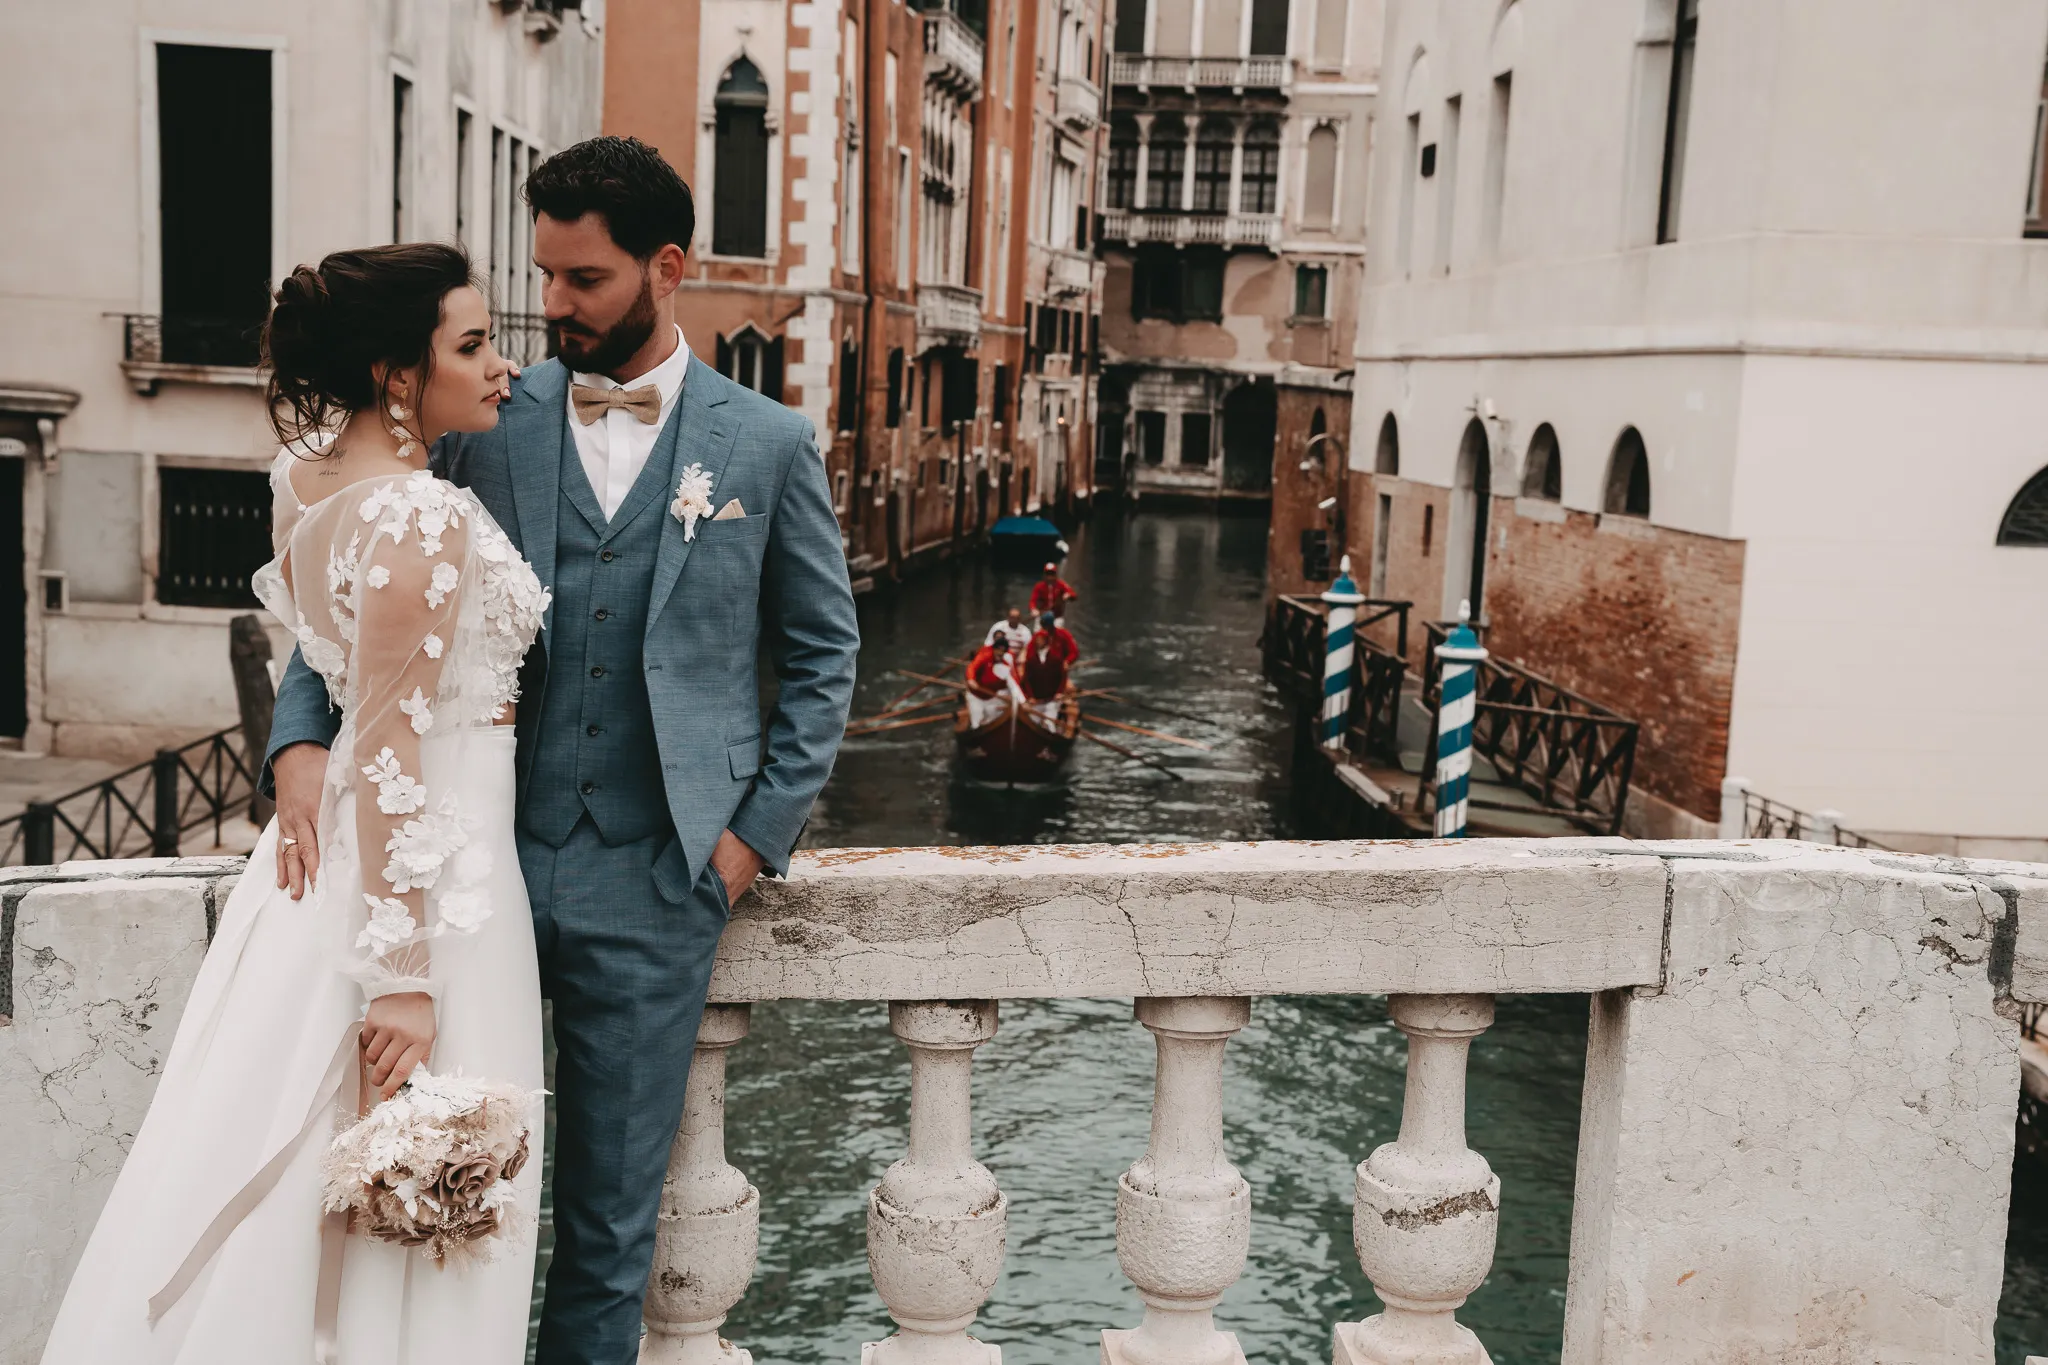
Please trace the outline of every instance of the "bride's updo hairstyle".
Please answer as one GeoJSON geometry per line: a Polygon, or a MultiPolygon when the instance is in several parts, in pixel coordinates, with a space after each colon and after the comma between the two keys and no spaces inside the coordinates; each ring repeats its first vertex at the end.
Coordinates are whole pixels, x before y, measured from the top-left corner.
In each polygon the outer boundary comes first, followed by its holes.
{"type": "Polygon", "coordinates": [[[384,406],[386,396],[373,371],[380,362],[398,370],[424,367],[423,378],[431,374],[433,335],[440,323],[446,295],[465,286],[482,287],[464,250],[441,243],[411,243],[335,252],[313,267],[300,265],[279,285],[263,336],[263,356],[270,369],[267,393],[271,425],[281,443],[302,449],[361,409],[384,406]]]}

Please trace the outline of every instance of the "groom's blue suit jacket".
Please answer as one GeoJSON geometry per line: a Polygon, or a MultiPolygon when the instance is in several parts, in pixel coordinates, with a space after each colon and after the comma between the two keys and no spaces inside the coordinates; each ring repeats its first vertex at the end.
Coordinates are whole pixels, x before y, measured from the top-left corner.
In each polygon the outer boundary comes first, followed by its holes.
{"type": "MultiPolygon", "coordinates": [[[[673,482],[661,496],[659,536],[642,643],[642,663],[664,788],[646,799],[664,802],[692,881],[702,872],[722,831],[730,828],[781,874],[833,763],[848,716],[858,644],[856,615],[827,481],[807,420],[791,410],[733,382],[692,358],[675,413],[673,470],[697,463],[711,478],[714,510],[737,498],[746,517],[698,522],[693,540],[667,509],[673,482]],[[763,723],[756,668],[764,648],[780,684],[776,703],[763,723]]],[[[563,463],[577,458],[566,424],[567,370],[552,360],[525,370],[490,432],[448,437],[434,451],[434,471],[473,491],[552,590],[557,582],[558,517],[564,512],[563,463]]],[[[322,684],[295,652],[279,688],[267,758],[301,740],[331,744],[340,724],[322,684]]],[[[521,806],[530,798],[535,746],[532,730],[542,719],[557,609],[551,608],[521,676],[519,766],[521,806]]]]}

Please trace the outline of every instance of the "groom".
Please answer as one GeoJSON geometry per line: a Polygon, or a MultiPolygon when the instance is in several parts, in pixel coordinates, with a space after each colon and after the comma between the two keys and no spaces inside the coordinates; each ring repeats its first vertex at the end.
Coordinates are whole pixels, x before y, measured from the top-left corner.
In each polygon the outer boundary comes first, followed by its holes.
{"type": "MultiPolygon", "coordinates": [[[[524,662],[518,706],[518,842],[557,1047],[553,1254],[539,1339],[539,1365],[620,1365],[635,1358],[667,1154],[683,1110],[686,1076],[719,936],[733,904],[765,867],[781,874],[831,766],[847,719],[858,640],[855,612],[825,474],[806,420],[692,359],[674,319],[694,219],[690,190],[656,151],[633,139],[602,137],[569,147],[536,168],[526,185],[548,324],[558,357],[524,371],[493,432],[447,439],[434,452],[434,469],[479,496],[555,595],[539,641],[524,662]],[[755,664],[764,645],[780,687],[764,726],[755,664]],[[691,533],[670,508],[686,479],[699,506],[708,477],[708,500],[691,533]]],[[[281,832],[312,845],[326,754],[338,727],[323,685],[295,653],[279,690],[270,747],[281,832]]]]}

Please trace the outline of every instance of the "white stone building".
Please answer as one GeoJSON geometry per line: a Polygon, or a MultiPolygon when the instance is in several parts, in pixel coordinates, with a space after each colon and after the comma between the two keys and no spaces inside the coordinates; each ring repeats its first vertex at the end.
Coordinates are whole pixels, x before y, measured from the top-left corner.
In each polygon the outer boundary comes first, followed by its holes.
{"type": "MultiPolygon", "coordinates": [[[[0,227],[0,567],[0,741],[33,750],[127,755],[235,721],[225,622],[253,606],[245,576],[269,554],[266,469],[273,446],[263,417],[254,343],[275,278],[334,249],[399,240],[460,238],[491,274],[501,312],[539,311],[517,183],[540,157],[599,129],[602,8],[540,0],[384,0],[338,6],[283,0],[85,0],[67,5],[0,8],[0,121],[14,132],[0,149],[0,172],[17,193],[0,227]],[[14,611],[17,563],[26,611],[14,611]]],[[[531,337],[505,329],[500,342],[515,349],[531,337]]]]}
{"type": "Polygon", "coordinates": [[[1496,649],[1645,722],[1638,782],[1704,816],[1724,772],[1804,809],[1838,808],[1858,831],[1914,848],[2048,847],[2048,734],[2039,723],[2048,641],[2038,624],[2048,591],[2048,251],[2041,230],[2048,4],[1937,7],[1900,0],[1509,0],[1387,0],[1384,84],[1349,457],[1368,493],[1353,509],[1353,549],[1379,592],[1412,599],[1430,616],[1472,597],[1496,649]]]}

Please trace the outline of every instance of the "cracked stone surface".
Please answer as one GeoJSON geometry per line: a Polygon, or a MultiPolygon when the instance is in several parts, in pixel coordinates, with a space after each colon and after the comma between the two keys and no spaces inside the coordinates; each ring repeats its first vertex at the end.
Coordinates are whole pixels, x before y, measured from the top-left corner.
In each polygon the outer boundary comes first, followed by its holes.
{"type": "Polygon", "coordinates": [[[2001,1276],[2013,1141],[2017,1029],[1999,1010],[2000,942],[2010,942],[2010,878],[1948,859],[1903,859],[1808,848],[1761,866],[1674,859],[1668,977],[1663,992],[1610,992],[1595,1003],[1582,1124],[1564,1360],[1569,1365],[1743,1365],[1764,1360],[1875,1365],[1936,1360],[1990,1362],[2001,1276]]]}
{"type": "Polygon", "coordinates": [[[151,875],[130,880],[96,879],[46,884],[27,893],[17,908],[12,950],[14,1010],[11,1027],[0,1028],[0,1152],[0,1262],[11,1272],[0,1278],[0,1365],[33,1365],[67,1279],[143,1116],[207,943],[208,879],[151,875]]]}

